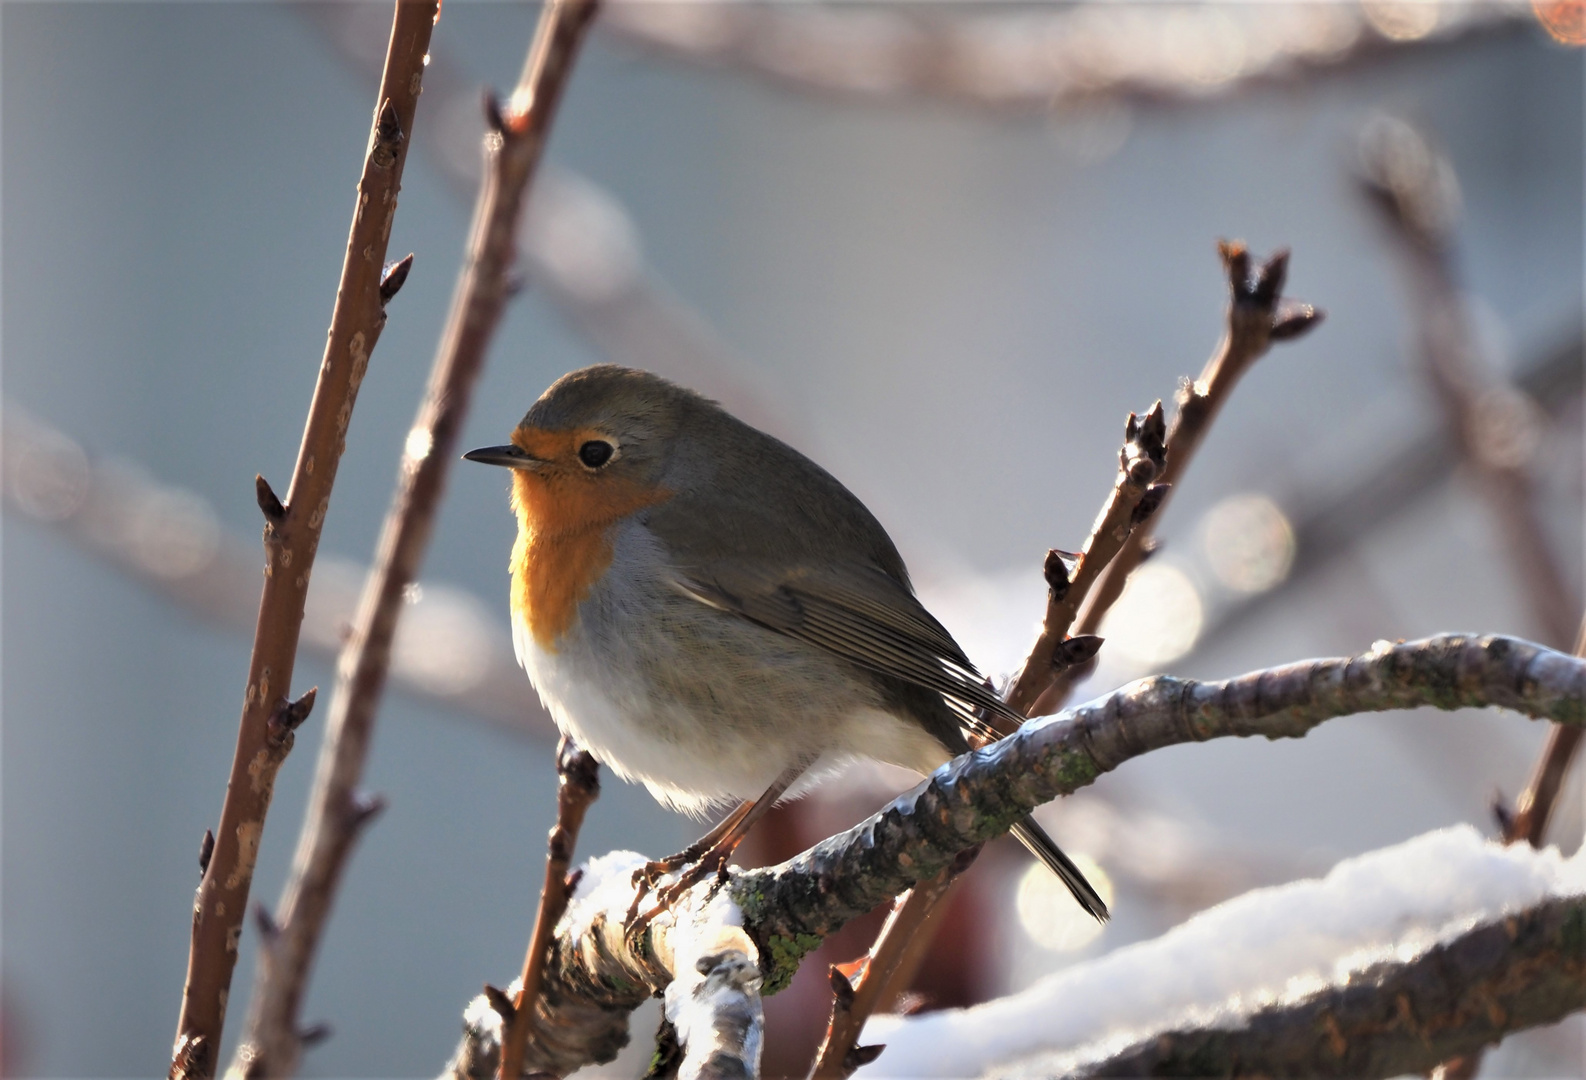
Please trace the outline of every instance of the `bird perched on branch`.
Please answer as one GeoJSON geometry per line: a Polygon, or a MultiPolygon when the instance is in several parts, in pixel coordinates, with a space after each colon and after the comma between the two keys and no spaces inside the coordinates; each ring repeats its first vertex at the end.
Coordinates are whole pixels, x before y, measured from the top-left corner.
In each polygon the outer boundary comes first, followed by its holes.
{"type": "MultiPolygon", "coordinates": [[[[782,442],[743,423],[706,398],[647,372],[600,364],[565,375],[535,402],[505,445],[473,450],[466,459],[510,468],[518,533],[511,557],[511,615],[517,654],[558,726],[620,775],[640,781],[662,802],[691,812],[742,799],[718,827],[688,851],[650,866],[651,878],[693,864],[661,901],[722,867],[752,823],[784,795],[798,793],[846,759],[872,758],[928,773],[970,747],[966,733],[991,738],[1024,720],[989,689],[960,647],[915,597],[899,552],[871,512],[830,474],[782,442]]],[[[1028,816],[1012,830],[1099,920],[1107,908],[1083,875],[1028,816]]]]}

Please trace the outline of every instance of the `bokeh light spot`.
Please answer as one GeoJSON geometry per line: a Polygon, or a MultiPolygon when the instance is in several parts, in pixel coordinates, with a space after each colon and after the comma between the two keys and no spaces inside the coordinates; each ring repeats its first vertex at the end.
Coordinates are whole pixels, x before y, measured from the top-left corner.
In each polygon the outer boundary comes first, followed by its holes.
{"type": "Polygon", "coordinates": [[[1149,563],[1132,573],[1122,594],[1105,619],[1099,634],[1107,640],[1107,648],[1139,665],[1153,667],[1168,663],[1184,655],[1194,646],[1203,626],[1204,612],[1198,589],[1183,570],[1171,565],[1149,563]]]}
{"type": "Polygon", "coordinates": [[[1560,43],[1573,46],[1586,45],[1586,0],[1533,0],[1533,10],[1538,20],[1550,36],[1560,43]]]}
{"type": "MultiPolygon", "coordinates": [[[[1042,864],[1034,861],[1021,877],[1016,894],[1016,910],[1020,926],[1032,942],[1044,949],[1056,952],[1068,952],[1082,949],[1101,935],[1106,927],[1079,907],[1066,887],[1042,864]]],[[[1082,854],[1069,853],[1072,859],[1110,908],[1114,899],[1114,886],[1109,876],[1094,860],[1082,854]]]]}
{"type": "Polygon", "coordinates": [[[1283,582],[1292,567],[1295,551],[1295,536],[1291,525],[1283,511],[1268,497],[1255,494],[1239,494],[1223,499],[1206,513],[1202,530],[1204,553],[1218,581],[1234,591],[1249,594],[1263,592],[1283,582]]]}

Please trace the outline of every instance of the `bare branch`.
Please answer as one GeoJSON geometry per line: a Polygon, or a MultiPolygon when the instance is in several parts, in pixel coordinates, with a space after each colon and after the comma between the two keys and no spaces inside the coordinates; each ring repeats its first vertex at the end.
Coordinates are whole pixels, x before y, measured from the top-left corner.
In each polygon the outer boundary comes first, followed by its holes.
{"type": "MultiPolygon", "coordinates": [[[[1298,339],[1323,319],[1322,311],[1282,296],[1289,253],[1282,249],[1254,268],[1243,243],[1222,241],[1218,248],[1229,280],[1230,297],[1224,337],[1198,379],[1183,386],[1177,397],[1178,410],[1166,437],[1166,460],[1158,478],[1162,491],[1155,514],[1134,528],[1091,589],[1073,630],[1075,636],[1097,634],[1105,615],[1121,594],[1129,576],[1147,557],[1155,524],[1172,485],[1179,483],[1203,438],[1243,375],[1268,351],[1272,342],[1298,339]]],[[[1060,707],[1086,668],[1078,665],[1056,673],[1028,711],[1030,715],[1045,715],[1060,707]]]]}
{"type": "Polygon", "coordinates": [[[500,131],[487,138],[489,166],[476,210],[470,245],[418,418],[408,437],[399,478],[351,636],[338,666],[339,676],[307,816],[280,906],[281,937],[270,964],[261,965],[246,1042],[238,1053],[238,1069],[245,1075],[285,1075],[294,1072],[301,1047],[299,1014],[314,957],[352,844],[367,816],[357,813],[355,795],[366,759],[406,590],[416,579],[476,380],[508,297],[517,230],[528,187],[539,162],[577,51],[595,9],[592,0],[552,0],[543,10],[535,40],[500,131]]]}
{"type": "Polygon", "coordinates": [[[598,761],[564,734],[558,749],[558,819],[549,836],[547,864],[535,921],[515,996],[512,1000],[513,1021],[508,1028],[498,1072],[502,1078],[516,1078],[522,1070],[524,1050],[531,1025],[529,1021],[539,995],[546,958],[554,929],[565,911],[577,878],[568,878],[572,856],[587,809],[599,797],[598,761]]]}
{"type": "Polygon", "coordinates": [[[697,63],[730,66],[804,90],[886,99],[927,96],[986,107],[1044,110],[1109,95],[1162,105],[1217,99],[1254,86],[1290,83],[1355,68],[1359,64],[1522,27],[1530,13],[1523,4],[1419,4],[1400,11],[1351,4],[1255,5],[1179,5],[1170,13],[1096,3],[986,11],[954,6],[932,7],[660,2],[615,3],[603,25],[637,45],[697,63]]]}
{"type": "MultiPolygon", "coordinates": [[[[1424,133],[1398,118],[1378,117],[1361,132],[1361,184],[1402,256],[1420,339],[1420,368],[1438,403],[1463,464],[1473,478],[1506,542],[1503,546],[1535,619],[1549,642],[1558,647],[1569,641],[1580,606],[1547,535],[1530,470],[1538,442],[1539,410],[1480,355],[1473,320],[1456,280],[1456,232],[1461,206],[1459,183],[1451,163],[1424,133]]],[[[1504,840],[1540,846],[1552,806],[1582,735],[1579,730],[1556,726],[1504,832],[1504,840]]],[[[1476,1074],[1480,1055],[1447,1063],[1444,1080],[1459,1080],[1476,1074]]],[[[1576,654],[1586,642],[1585,623],[1576,654]]]]}
{"type": "Polygon", "coordinates": [[[1168,486],[1154,482],[1166,469],[1166,426],[1160,400],[1142,417],[1130,412],[1126,426],[1126,440],[1119,456],[1119,469],[1113,490],[1095,522],[1071,572],[1064,552],[1049,551],[1043,570],[1050,590],[1042,629],[1021,670],[1008,687],[1005,700],[1019,712],[1030,716],[1039,699],[1058,677],[1095,654],[1101,640],[1088,633],[1065,649],[1067,633],[1092,590],[1138,528],[1147,523],[1166,497],[1168,486]]]}
{"type": "Polygon", "coordinates": [[[195,899],[190,954],[170,1073],[172,1077],[207,1077],[213,1072],[256,858],[277,771],[291,744],[291,738],[272,739],[268,721],[290,688],[309,579],[355,400],[386,315],[380,289],[386,251],[438,2],[397,2],[328,339],[285,506],[261,481],[259,491],[265,510],[265,575],[237,745],[214,848],[195,899]]]}
{"type": "MultiPolygon", "coordinates": [[[[803,957],[838,927],[949,867],[960,853],[998,835],[1038,805],[1079,789],[1129,759],[1167,746],[1228,736],[1301,737],[1328,718],[1427,705],[1447,710],[1493,705],[1579,727],[1586,722],[1586,662],[1515,638],[1447,635],[1416,642],[1380,645],[1357,657],[1311,660],[1207,684],[1161,676],[1140,681],[957,759],[868,820],[776,867],[733,874],[726,891],[741,909],[744,930],[757,948],[768,991],[785,987],[803,957]]],[[[557,931],[527,1064],[563,1075],[586,1063],[611,1060],[626,1040],[626,1015],[672,979],[665,962],[674,922],[658,919],[635,954],[624,939],[623,920],[634,891],[612,877],[643,863],[640,855],[599,859],[589,869],[609,882],[586,900],[577,898],[557,931]]],[[[453,1064],[479,1061],[487,1041],[470,1007],[469,1033],[453,1064]]],[[[711,889],[709,882],[690,892],[684,910],[711,889]]]]}
{"type": "Polygon", "coordinates": [[[1561,1020],[1586,1006],[1586,951],[1581,944],[1586,921],[1586,894],[1552,898],[1498,920],[1486,922],[1404,960],[1376,963],[1298,999],[1268,1006],[1237,1019],[1150,1034],[1123,1049],[1094,1047],[1071,1054],[1042,1056],[993,1073],[1003,1077],[1060,1076],[1071,1078],[1183,1075],[1216,1076],[1248,1075],[1377,1078],[1427,1074],[1439,1061],[1495,1044],[1509,1033],[1561,1020]]]}

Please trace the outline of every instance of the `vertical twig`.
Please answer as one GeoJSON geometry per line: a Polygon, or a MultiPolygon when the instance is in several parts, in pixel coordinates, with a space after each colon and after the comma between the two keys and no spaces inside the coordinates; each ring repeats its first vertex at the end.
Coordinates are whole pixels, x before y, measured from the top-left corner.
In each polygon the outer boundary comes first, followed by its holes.
{"type": "MultiPolygon", "coordinates": [[[[1288,251],[1280,250],[1253,268],[1244,243],[1220,241],[1219,251],[1229,281],[1230,297],[1224,337],[1198,379],[1182,386],[1177,398],[1178,410],[1166,438],[1166,460],[1158,481],[1169,488],[1178,483],[1211,425],[1243,376],[1274,342],[1294,340],[1309,332],[1325,315],[1313,306],[1281,296],[1287,273],[1288,251]]],[[[1096,634],[1107,612],[1121,594],[1128,578],[1148,554],[1155,518],[1135,529],[1095,583],[1073,629],[1075,636],[1096,634]]],[[[1059,709],[1086,666],[1078,665],[1056,675],[1029,711],[1029,715],[1046,715],[1059,709]]]]}
{"type": "Polygon", "coordinates": [[[512,1000],[511,1018],[502,1047],[499,1074],[505,1080],[516,1080],[522,1071],[524,1052],[541,988],[547,954],[555,927],[565,911],[577,878],[569,876],[572,856],[587,809],[599,796],[598,761],[564,734],[558,747],[558,820],[549,835],[546,869],[536,919],[524,960],[517,993],[512,1000]]]}
{"type": "MultiPolygon", "coordinates": [[[[1009,704],[1030,717],[1055,710],[1102,643],[1093,633],[1130,572],[1144,558],[1151,525],[1208,428],[1242,374],[1276,341],[1300,337],[1323,318],[1313,306],[1281,298],[1288,256],[1281,250],[1252,272],[1249,256],[1243,244],[1224,242],[1218,246],[1230,284],[1231,297],[1226,335],[1198,381],[1182,389],[1173,429],[1167,430],[1159,401],[1143,418],[1130,413],[1114,489],[1096,520],[1081,552],[1074,557],[1053,549],[1042,568],[1050,590],[1042,630],[1021,670],[1005,694],[1009,704]]],[[[840,969],[833,968],[834,1003],[831,1021],[810,1076],[816,1080],[844,1078],[880,1050],[854,1046],[869,1015],[888,997],[905,987],[924,957],[930,938],[920,930],[950,890],[953,875],[946,872],[902,897],[864,961],[854,966],[857,986],[840,969]]]]}
{"type": "Polygon", "coordinates": [[[357,392],[385,318],[383,308],[395,290],[385,288],[384,262],[438,0],[397,3],[328,338],[287,498],[283,503],[261,476],[257,481],[258,502],[265,515],[265,575],[235,755],[211,857],[195,898],[189,960],[170,1070],[171,1077],[206,1077],[213,1074],[254,867],[277,772],[292,744],[291,725],[284,722],[281,704],[290,687],[309,579],[357,392]]]}
{"type": "Polygon", "coordinates": [[[350,849],[373,804],[358,792],[406,588],[416,579],[474,387],[490,341],[512,289],[509,279],[522,209],[577,51],[595,9],[594,0],[553,0],[545,6],[521,79],[505,112],[490,98],[487,110],[493,129],[487,137],[488,162],[463,267],[420,412],[407,440],[395,496],[389,510],[352,633],[338,665],[339,674],[307,816],[279,909],[279,931],[261,968],[246,1043],[239,1051],[235,1069],[247,1075],[291,1074],[299,1054],[298,1017],[314,956],[350,849]]]}
{"type": "MultiPolygon", "coordinates": [[[[1457,451],[1502,534],[1512,568],[1546,643],[1559,648],[1569,641],[1580,608],[1547,535],[1529,466],[1537,444],[1538,411],[1522,393],[1487,364],[1478,349],[1472,318],[1457,285],[1456,234],[1461,202],[1458,180],[1451,164],[1422,132],[1402,120],[1382,116],[1367,126],[1360,137],[1361,188],[1377,208],[1403,258],[1417,323],[1422,371],[1439,405],[1457,451]]],[[[1542,846],[1548,820],[1581,739],[1581,730],[1555,724],[1512,815],[1498,806],[1505,842],[1542,846]]],[[[1443,1080],[1468,1080],[1481,1068],[1481,1051],[1446,1061],[1436,1072],[1443,1080]]],[[[1583,621],[1575,640],[1575,655],[1586,655],[1586,625],[1583,621]]]]}

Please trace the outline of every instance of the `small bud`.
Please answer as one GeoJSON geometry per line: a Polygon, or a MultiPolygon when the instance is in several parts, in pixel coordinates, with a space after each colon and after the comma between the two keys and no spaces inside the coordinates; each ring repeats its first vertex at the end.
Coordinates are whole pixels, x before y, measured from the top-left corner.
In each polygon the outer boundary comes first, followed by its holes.
{"type": "Polygon", "coordinates": [[[829,970],[829,981],[838,1008],[845,1011],[851,1009],[856,995],[856,991],[848,977],[844,974],[839,965],[832,965],[829,970]]]}
{"type": "Polygon", "coordinates": [[[1269,332],[1269,339],[1276,341],[1294,340],[1304,335],[1325,319],[1325,312],[1308,304],[1283,298],[1277,305],[1269,332]]]}
{"type": "Polygon", "coordinates": [[[317,695],[317,686],[304,693],[297,701],[287,702],[284,698],[267,721],[267,734],[273,742],[280,744],[306,720],[314,705],[317,695]]]}
{"type": "Polygon", "coordinates": [[[1085,663],[1095,657],[1105,639],[1095,635],[1077,635],[1059,643],[1054,652],[1053,661],[1053,669],[1060,671],[1085,663]]]}
{"type": "Polygon", "coordinates": [[[273,945],[280,933],[279,927],[270,913],[262,903],[256,903],[252,906],[256,926],[265,946],[269,947],[273,945]]]}
{"type": "Polygon", "coordinates": [[[1507,799],[1501,791],[1495,791],[1489,807],[1503,837],[1508,837],[1513,829],[1515,820],[1515,814],[1507,799]]]}
{"type": "Polygon", "coordinates": [[[215,843],[215,838],[212,830],[206,829],[201,842],[199,857],[199,865],[201,876],[206,873],[213,854],[215,843]]]}
{"type": "Polygon", "coordinates": [[[1054,548],[1048,551],[1043,564],[1043,575],[1051,591],[1052,599],[1060,602],[1066,594],[1071,583],[1073,570],[1079,560],[1077,555],[1054,548]]]}
{"type": "Polygon", "coordinates": [[[1286,281],[1287,267],[1290,255],[1288,249],[1280,248],[1270,256],[1258,269],[1251,293],[1251,299],[1261,306],[1270,307],[1276,303],[1286,281]]]}
{"type": "Polygon", "coordinates": [[[305,1050],[318,1045],[329,1039],[333,1033],[333,1028],[326,1022],[317,1022],[301,1030],[298,1034],[299,1043],[305,1050]]]}
{"type": "Polygon", "coordinates": [[[885,1044],[873,1044],[875,1045],[856,1046],[846,1054],[843,1063],[843,1067],[846,1073],[850,1074],[858,1069],[875,1061],[885,1049],[885,1044]]]}
{"type": "Polygon", "coordinates": [[[352,794],[350,802],[351,826],[355,831],[362,830],[384,811],[388,805],[385,797],[379,794],[359,791],[352,794]]]}
{"type": "Polygon", "coordinates": [[[516,1008],[511,999],[506,993],[490,984],[486,983],[483,988],[484,996],[492,1009],[499,1016],[506,1027],[511,1027],[516,1013],[516,1008]]]}
{"type": "Polygon", "coordinates": [[[1135,507],[1131,516],[1131,526],[1138,526],[1149,520],[1162,505],[1171,489],[1171,483],[1157,483],[1148,487],[1135,507]]]}
{"type": "Polygon", "coordinates": [[[383,269],[379,287],[379,296],[382,309],[400,291],[408,277],[415,256],[411,253],[401,259],[388,265],[383,269]]]}
{"type": "Polygon", "coordinates": [[[487,88],[482,94],[482,104],[485,118],[489,131],[498,136],[504,134],[506,130],[506,122],[502,112],[500,100],[495,91],[487,88]]]}
{"type": "Polygon", "coordinates": [[[259,507],[270,523],[280,522],[286,515],[286,509],[269,484],[262,475],[256,475],[256,499],[259,507]]]}

